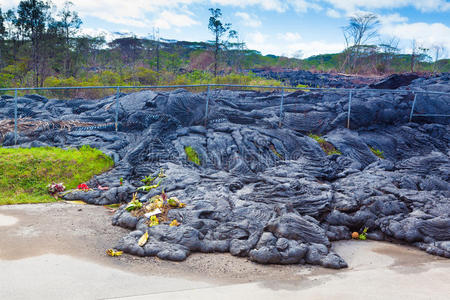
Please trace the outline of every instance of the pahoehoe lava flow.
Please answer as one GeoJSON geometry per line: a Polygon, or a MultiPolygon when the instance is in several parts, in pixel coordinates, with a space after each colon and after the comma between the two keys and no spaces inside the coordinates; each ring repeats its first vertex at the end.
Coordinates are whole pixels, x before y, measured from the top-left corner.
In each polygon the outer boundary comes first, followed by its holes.
{"type": "MultiPolygon", "coordinates": [[[[206,93],[192,93],[182,89],[164,92],[144,91],[121,95],[119,113],[120,127],[117,133],[107,126],[68,131],[63,128],[44,128],[20,133],[18,143],[21,147],[37,146],[77,147],[87,143],[113,157],[116,163],[113,169],[92,179],[88,184],[92,186],[110,186],[109,190],[76,191],[65,195],[66,199],[76,199],[99,205],[130,201],[142,178],[163,169],[167,177],[164,182],[165,192],[182,200],[186,208],[169,210],[168,220],[176,219],[182,224],[178,227],[165,224],[149,227],[145,217],[135,217],[122,205],[112,218],[112,224],[130,229],[130,233],[117,242],[116,248],[131,254],[180,261],[193,252],[229,252],[233,255],[246,257],[258,263],[291,264],[313,264],[331,268],[347,267],[346,262],[330,249],[333,241],[350,239],[352,232],[368,228],[368,239],[402,241],[416,246],[432,254],[450,258],[450,123],[448,118],[418,117],[409,122],[409,115],[414,97],[410,91],[436,91],[450,93],[450,74],[429,77],[407,78],[404,84],[399,76],[384,80],[379,87],[393,87],[404,92],[396,93],[368,91],[366,86],[353,93],[350,129],[346,128],[349,95],[338,91],[287,92],[284,98],[284,109],[281,128],[279,122],[280,92],[211,90],[208,119],[205,119],[206,93]],[[338,151],[328,156],[311,134],[319,136],[338,151]],[[185,147],[192,147],[199,156],[199,165],[187,160],[185,147]],[[142,248],[137,241],[146,230],[149,234],[148,242],[142,248]],[[382,151],[382,158],[373,153],[373,149],[382,151]],[[123,185],[119,185],[119,177],[124,179],[123,185]]],[[[34,95],[19,98],[18,116],[44,121],[63,120],[108,124],[114,121],[114,97],[91,101],[76,99],[66,101],[54,100],[34,95]]],[[[450,113],[450,96],[422,94],[415,108],[418,113],[450,113]]],[[[11,118],[14,112],[14,101],[4,95],[0,101],[0,119],[11,118]]],[[[4,146],[12,146],[15,136],[10,132],[0,136],[4,146]]],[[[148,201],[155,193],[139,193],[140,202],[148,201]]]]}

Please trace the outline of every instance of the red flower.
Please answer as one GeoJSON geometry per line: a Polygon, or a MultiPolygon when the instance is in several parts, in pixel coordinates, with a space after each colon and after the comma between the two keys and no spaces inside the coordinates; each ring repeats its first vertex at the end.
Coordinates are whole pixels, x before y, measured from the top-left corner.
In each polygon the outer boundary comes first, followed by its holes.
{"type": "Polygon", "coordinates": [[[89,189],[89,188],[86,184],[82,183],[84,184],[79,184],[77,188],[78,189],[84,191],[88,191],[89,189]]]}

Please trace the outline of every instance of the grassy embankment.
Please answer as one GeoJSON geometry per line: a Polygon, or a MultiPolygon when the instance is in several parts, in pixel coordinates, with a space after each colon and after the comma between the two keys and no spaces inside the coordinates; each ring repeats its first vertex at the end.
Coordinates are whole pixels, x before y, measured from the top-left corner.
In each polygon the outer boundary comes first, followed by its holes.
{"type": "MultiPolygon", "coordinates": [[[[182,85],[230,84],[235,85],[245,85],[272,86],[281,87],[287,84],[278,80],[260,77],[250,72],[249,74],[239,74],[233,73],[225,75],[214,77],[211,73],[202,71],[194,71],[189,73],[177,75],[165,72],[159,76],[155,71],[139,67],[136,73],[131,69],[121,74],[109,70],[101,72],[97,74],[86,74],[78,78],[71,77],[67,78],[62,78],[50,76],[44,80],[44,87],[78,87],[101,86],[144,86],[148,85],[155,86],[182,85]],[[129,74],[133,73],[135,76],[139,75],[136,79],[129,74]]],[[[51,98],[55,97],[61,99],[71,99],[79,97],[83,98],[96,99],[111,95],[115,93],[117,89],[85,89],[79,90],[75,89],[69,90],[48,91],[44,90],[37,91],[31,90],[17,92],[19,96],[32,93],[36,93],[51,98]]],[[[19,82],[9,82],[7,87],[28,87],[27,84],[19,82]]],[[[206,87],[192,87],[187,89],[193,92],[202,92],[206,90],[206,87]]],[[[122,88],[120,91],[130,93],[138,91],[137,89],[132,89],[122,88]]],[[[0,92],[0,94],[6,94],[14,96],[14,91],[8,92],[0,92]]],[[[304,84],[297,87],[306,87],[304,84]]],[[[249,90],[259,90],[251,88],[249,90]]],[[[212,87],[216,89],[219,87],[212,87]]]]}
{"type": "Polygon", "coordinates": [[[77,185],[88,180],[94,175],[104,172],[113,166],[113,160],[101,152],[88,146],[84,146],[79,149],[73,149],[65,150],[58,148],[31,148],[27,149],[23,148],[14,149],[10,148],[0,148],[0,205],[8,204],[50,202],[57,201],[47,193],[47,184],[54,182],[63,182],[67,189],[76,188],[77,185]]]}
{"type": "MultiPolygon", "coordinates": [[[[126,72],[119,73],[107,70],[96,74],[86,74],[78,78],[68,78],[48,77],[44,83],[44,87],[75,87],[80,86],[84,87],[93,86],[140,86],[151,85],[156,86],[179,85],[231,84],[236,85],[250,85],[283,86],[283,82],[273,79],[268,79],[260,77],[252,73],[246,74],[235,74],[235,73],[214,77],[211,73],[203,71],[195,71],[184,74],[175,74],[167,72],[163,72],[159,74],[149,69],[143,68],[137,68],[137,70],[130,69],[126,72]]],[[[115,93],[116,89],[88,89],[86,90],[43,91],[38,93],[48,97],[54,97],[67,99],[79,97],[95,99],[107,96],[115,93]]],[[[206,90],[206,87],[192,87],[187,89],[193,92],[202,92],[206,90]]],[[[135,89],[130,89],[122,88],[121,91],[129,93],[138,91],[135,89]]]]}

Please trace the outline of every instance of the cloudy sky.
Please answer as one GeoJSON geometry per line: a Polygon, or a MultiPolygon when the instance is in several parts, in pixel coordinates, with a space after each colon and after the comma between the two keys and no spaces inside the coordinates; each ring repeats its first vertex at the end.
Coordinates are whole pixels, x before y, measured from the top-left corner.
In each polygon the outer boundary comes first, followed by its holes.
{"type": "MultiPolygon", "coordinates": [[[[430,48],[436,44],[447,48],[446,57],[450,57],[450,1],[444,0],[208,0],[72,0],[75,9],[83,20],[82,31],[91,35],[101,33],[111,37],[110,32],[132,32],[139,36],[146,37],[152,33],[154,27],[159,28],[161,37],[171,39],[194,41],[209,41],[213,38],[207,27],[209,15],[208,8],[222,8],[224,22],[231,23],[249,49],[259,50],[264,54],[270,54],[307,57],[323,53],[334,53],[344,49],[344,40],[341,28],[347,24],[348,17],[358,12],[371,12],[377,14],[381,22],[379,29],[380,36],[373,41],[379,43],[395,37],[399,38],[402,51],[407,54],[411,47],[411,42],[414,38],[420,46],[430,48]]],[[[2,9],[16,7],[20,0],[0,0],[2,9]]],[[[65,0],[52,0],[53,4],[61,8],[65,0]]]]}

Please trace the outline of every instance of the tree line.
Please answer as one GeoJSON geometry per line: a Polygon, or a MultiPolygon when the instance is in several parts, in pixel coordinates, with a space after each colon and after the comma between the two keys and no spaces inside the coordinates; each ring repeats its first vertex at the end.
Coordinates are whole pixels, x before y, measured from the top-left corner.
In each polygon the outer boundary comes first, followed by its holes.
{"type": "MultiPolygon", "coordinates": [[[[81,79],[89,83],[110,84],[129,82],[137,84],[156,84],[163,76],[165,80],[173,80],[180,72],[198,69],[212,71],[215,77],[220,70],[233,71],[241,71],[243,67],[245,44],[240,41],[237,32],[231,29],[231,24],[222,22],[222,14],[220,9],[210,9],[211,14],[208,27],[214,36],[214,40],[206,43],[187,43],[160,39],[158,29],[149,38],[138,38],[134,36],[121,36],[108,43],[103,36],[81,35],[80,28],[82,21],[68,0],[60,10],[51,6],[48,2],[41,0],[21,0],[17,8],[4,11],[0,8],[0,85],[5,86],[13,82],[17,85],[42,86],[55,80],[55,77],[81,79]]],[[[249,58],[255,57],[254,52],[247,51],[249,58]]],[[[249,67],[252,63],[246,62],[245,66],[249,67]]]]}
{"type": "MultiPolygon", "coordinates": [[[[131,85],[167,83],[194,83],[229,74],[248,74],[248,70],[253,68],[292,69],[313,69],[323,71],[338,71],[350,73],[384,73],[404,71],[440,71],[439,58],[445,50],[442,46],[427,50],[414,41],[412,54],[406,55],[399,55],[398,40],[394,39],[374,44],[379,22],[376,16],[372,14],[357,15],[350,18],[348,26],[343,28],[346,45],[346,50],[338,54],[318,56],[306,59],[290,58],[271,55],[262,55],[257,51],[248,49],[236,30],[232,28],[232,24],[224,22],[221,9],[211,7],[208,25],[213,40],[205,42],[190,42],[174,41],[161,38],[157,29],[148,38],[138,38],[133,35],[121,36],[108,43],[104,37],[83,35],[80,29],[82,21],[69,0],[59,9],[42,0],[22,0],[15,9],[4,11],[0,8],[0,86],[31,86],[78,85],[82,86],[95,85],[131,85]],[[430,63],[432,53],[434,53],[434,64],[430,63]]],[[[228,76],[233,79],[254,80],[251,76],[245,79],[241,76],[228,76]]]]}

